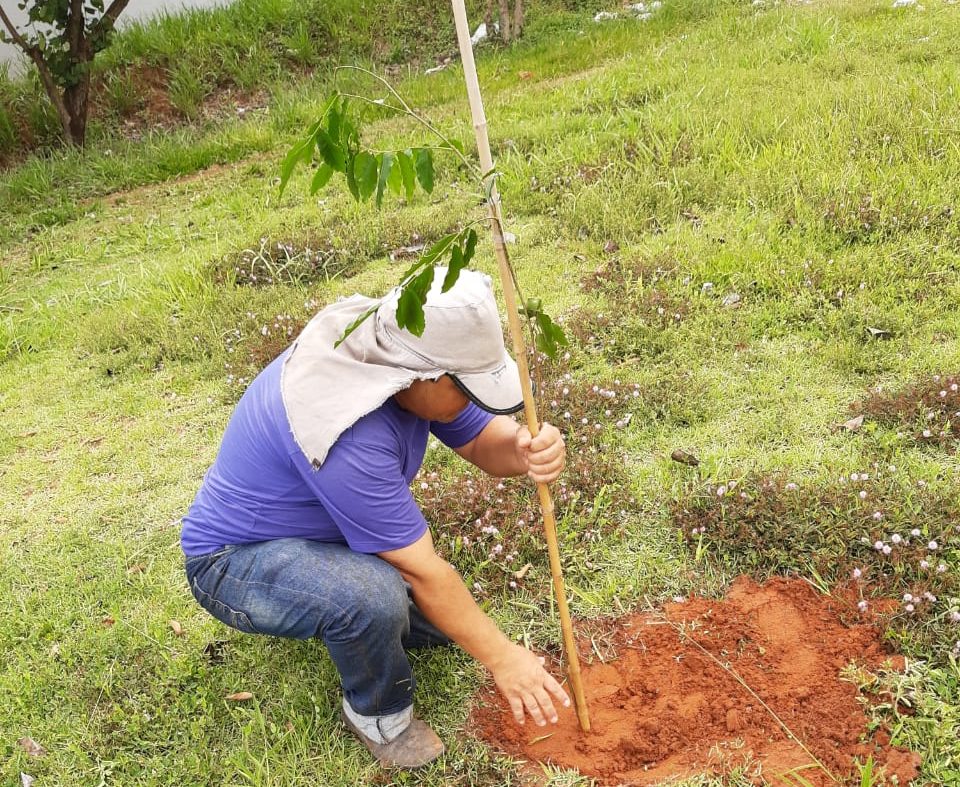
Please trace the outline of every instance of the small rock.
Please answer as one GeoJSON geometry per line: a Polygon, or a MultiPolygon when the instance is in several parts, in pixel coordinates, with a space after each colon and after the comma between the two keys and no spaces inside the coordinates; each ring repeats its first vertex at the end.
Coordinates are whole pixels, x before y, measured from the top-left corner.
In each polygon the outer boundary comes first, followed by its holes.
{"type": "Polygon", "coordinates": [[[725,296],[722,301],[722,305],[725,307],[733,307],[739,305],[741,302],[741,297],[738,293],[734,292],[725,296]]]}

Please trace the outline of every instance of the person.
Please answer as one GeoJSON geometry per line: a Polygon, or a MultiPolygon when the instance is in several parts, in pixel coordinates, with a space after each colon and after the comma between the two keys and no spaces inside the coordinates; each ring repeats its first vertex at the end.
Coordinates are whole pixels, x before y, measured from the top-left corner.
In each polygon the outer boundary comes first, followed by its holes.
{"type": "Polygon", "coordinates": [[[454,642],[487,667],[519,724],[528,716],[538,725],[557,722],[557,705],[570,706],[568,695],[535,654],[507,638],[478,607],[457,571],[436,553],[427,524],[409,489],[422,462],[430,434],[485,472],[498,477],[526,475],[536,482],[553,482],[564,468],[565,446],[559,430],[546,423],[535,438],[508,415],[523,407],[518,367],[504,347],[501,322],[489,276],[464,269],[453,287],[443,293],[446,270],[438,267],[424,306],[426,328],[420,338],[399,328],[396,319],[397,289],[380,302],[357,295],[322,309],[287,350],[258,375],[241,398],[225,430],[219,451],[183,521],[181,538],[190,590],[201,606],[220,621],[242,632],[304,639],[320,637],[338,670],[343,694],[341,719],[383,765],[413,768],[429,762],[444,753],[439,736],[413,714],[414,676],[405,651],[454,642]],[[347,327],[371,308],[376,311],[335,347],[347,327]]]}

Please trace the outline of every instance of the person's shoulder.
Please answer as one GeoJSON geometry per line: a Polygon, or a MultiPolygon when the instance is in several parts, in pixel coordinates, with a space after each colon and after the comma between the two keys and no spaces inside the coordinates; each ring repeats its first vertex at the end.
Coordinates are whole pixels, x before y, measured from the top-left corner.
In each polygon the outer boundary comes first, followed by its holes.
{"type": "Polygon", "coordinates": [[[365,442],[380,445],[404,440],[419,427],[425,428],[425,422],[400,408],[391,398],[374,410],[358,419],[344,435],[346,439],[358,442],[365,442]]]}

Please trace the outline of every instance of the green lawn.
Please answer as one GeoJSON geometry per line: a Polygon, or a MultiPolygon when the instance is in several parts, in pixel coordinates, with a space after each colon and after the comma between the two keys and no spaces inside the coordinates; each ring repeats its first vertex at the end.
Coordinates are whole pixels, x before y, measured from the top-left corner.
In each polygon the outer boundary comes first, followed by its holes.
{"type": "MultiPolygon", "coordinates": [[[[870,568],[865,597],[935,586],[939,601],[912,616],[900,610],[886,621],[892,642],[913,657],[908,675],[885,680],[917,710],[912,716],[879,709],[898,742],[924,754],[924,784],[960,785],[960,671],[957,660],[960,555],[957,434],[949,409],[935,410],[938,435],[922,437],[928,407],[913,408],[915,384],[937,396],[941,376],[960,374],[960,70],[960,13],[946,0],[900,9],[872,0],[802,4],[666,0],[652,21],[593,22],[589,13],[543,12],[519,46],[482,53],[479,66],[519,279],[566,325],[573,344],[564,368],[579,392],[619,380],[639,391],[623,429],[605,421],[588,445],[610,460],[610,478],[589,478],[591,500],[560,510],[573,614],[593,618],[681,593],[719,592],[736,572],[797,572],[825,586],[845,580],[852,565],[870,568]],[[934,561],[948,568],[932,580],[880,558],[870,544],[903,526],[940,541],[934,561]],[[705,491],[733,479],[758,490],[764,478],[777,480],[769,507],[719,509],[705,491]],[[860,430],[837,429],[876,388],[900,415],[870,410],[860,430]],[[871,501],[852,504],[838,477],[867,472],[871,501]],[[701,540],[689,537],[684,510],[720,523],[701,540]],[[701,458],[696,470],[669,459],[679,447],[701,458]],[[798,502],[781,504],[784,484],[797,484],[798,502]],[[883,502],[884,525],[871,522],[873,499],[883,502]]],[[[451,161],[442,160],[433,196],[356,207],[338,186],[310,198],[302,175],[277,199],[278,162],[326,95],[327,74],[280,89],[270,116],[74,154],[34,159],[0,175],[0,455],[0,653],[0,785],[15,785],[26,772],[41,785],[517,784],[519,769],[472,739],[463,723],[482,672],[458,652],[417,656],[418,707],[449,745],[445,759],[418,776],[380,773],[335,721],[340,703],[336,675],[320,644],[254,639],[226,629],[196,606],[183,579],[177,529],[244,383],[284,340],[282,330],[340,294],[383,292],[402,271],[388,253],[478,216],[474,195],[451,161]],[[283,274],[271,284],[250,281],[247,270],[270,271],[289,258],[283,274]],[[323,251],[330,279],[309,263],[307,249],[323,251]],[[16,742],[26,735],[47,750],[33,759],[16,742]],[[223,699],[236,690],[255,694],[246,704],[223,699]]],[[[465,549],[456,558],[465,575],[482,583],[483,603],[509,633],[551,650],[558,640],[542,558],[519,593],[506,588],[507,569],[465,549]]],[[[454,65],[438,74],[401,79],[400,91],[446,132],[473,145],[461,71],[454,65]]],[[[373,145],[408,145],[423,137],[411,122],[381,119],[367,127],[373,145]]],[[[462,466],[433,454],[428,463],[455,491],[462,466]]],[[[457,504],[447,503],[443,535],[456,533],[457,504]]],[[[493,272],[492,250],[484,237],[477,266],[493,272]]],[[[553,773],[552,785],[576,783],[572,774],[553,773]]]]}

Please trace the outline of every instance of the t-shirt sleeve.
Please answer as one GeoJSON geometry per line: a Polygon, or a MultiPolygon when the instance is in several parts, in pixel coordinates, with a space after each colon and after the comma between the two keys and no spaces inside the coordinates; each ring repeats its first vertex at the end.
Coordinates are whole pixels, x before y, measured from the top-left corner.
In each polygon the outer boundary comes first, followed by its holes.
{"type": "Polygon", "coordinates": [[[495,416],[470,401],[467,406],[453,421],[448,423],[432,422],[430,428],[432,433],[442,442],[450,448],[458,448],[465,445],[478,436],[481,432],[495,416]]]}
{"type": "Polygon", "coordinates": [[[406,547],[417,541],[427,531],[427,524],[402,473],[400,459],[391,447],[341,438],[336,442],[319,470],[314,469],[299,450],[293,458],[301,475],[313,491],[342,534],[348,546],[356,552],[372,554],[406,547]]]}

